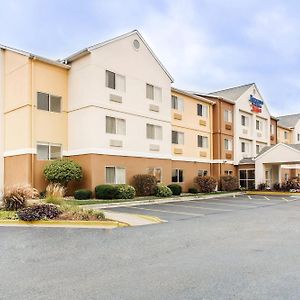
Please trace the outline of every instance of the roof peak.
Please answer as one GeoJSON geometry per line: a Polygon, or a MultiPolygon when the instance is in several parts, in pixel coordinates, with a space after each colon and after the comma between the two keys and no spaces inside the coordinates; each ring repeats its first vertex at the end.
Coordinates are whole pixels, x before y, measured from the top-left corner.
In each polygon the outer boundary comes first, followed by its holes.
{"type": "Polygon", "coordinates": [[[248,86],[250,87],[250,86],[255,84],[253,81],[252,83],[244,84],[236,86],[223,89],[208,93],[208,95],[213,94],[219,92],[227,91],[228,90],[240,88],[248,86]]]}

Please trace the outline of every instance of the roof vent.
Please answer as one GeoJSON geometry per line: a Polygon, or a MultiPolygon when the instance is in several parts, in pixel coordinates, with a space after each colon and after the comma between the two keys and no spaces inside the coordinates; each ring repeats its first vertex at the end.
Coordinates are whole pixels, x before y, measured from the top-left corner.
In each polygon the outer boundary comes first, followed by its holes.
{"type": "Polygon", "coordinates": [[[135,50],[139,50],[140,46],[140,43],[136,38],[133,42],[133,46],[135,50]]]}

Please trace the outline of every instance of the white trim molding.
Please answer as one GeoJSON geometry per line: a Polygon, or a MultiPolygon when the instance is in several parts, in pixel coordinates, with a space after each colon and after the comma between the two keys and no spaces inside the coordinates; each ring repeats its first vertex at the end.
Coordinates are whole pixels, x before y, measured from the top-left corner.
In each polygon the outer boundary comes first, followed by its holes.
{"type": "Polygon", "coordinates": [[[23,148],[25,149],[21,149],[11,150],[5,151],[3,156],[6,157],[16,156],[20,155],[29,154],[36,154],[36,149],[34,148],[23,148]]]}

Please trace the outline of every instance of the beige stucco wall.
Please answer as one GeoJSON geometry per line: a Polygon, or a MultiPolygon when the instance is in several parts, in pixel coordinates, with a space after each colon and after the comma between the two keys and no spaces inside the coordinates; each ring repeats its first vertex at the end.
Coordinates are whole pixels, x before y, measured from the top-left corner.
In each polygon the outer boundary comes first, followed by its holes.
{"type": "Polygon", "coordinates": [[[281,127],[278,124],[277,129],[277,137],[278,143],[285,143],[289,144],[293,143],[292,138],[292,130],[291,130],[281,127]],[[288,136],[288,137],[286,140],[284,137],[284,132],[287,132],[288,136]]]}

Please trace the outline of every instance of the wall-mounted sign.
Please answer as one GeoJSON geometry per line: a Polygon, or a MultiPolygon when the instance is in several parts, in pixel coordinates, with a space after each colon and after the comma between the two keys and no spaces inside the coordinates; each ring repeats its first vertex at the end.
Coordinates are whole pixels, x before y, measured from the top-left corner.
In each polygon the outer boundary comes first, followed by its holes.
{"type": "Polygon", "coordinates": [[[251,107],[251,111],[257,113],[261,113],[262,111],[262,107],[264,103],[263,101],[256,98],[251,95],[250,94],[250,98],[249,100],[251,107]]]}

